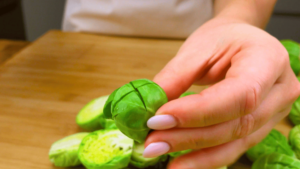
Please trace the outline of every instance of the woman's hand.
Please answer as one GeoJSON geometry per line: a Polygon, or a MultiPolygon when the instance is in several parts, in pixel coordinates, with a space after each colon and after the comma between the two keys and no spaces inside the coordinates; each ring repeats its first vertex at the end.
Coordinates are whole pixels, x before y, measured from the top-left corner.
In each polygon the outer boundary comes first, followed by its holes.
{"type": "Polygon", "coordinates": [[[154,116],[148,122],[149,127],[156,130],[149,135],[146,141],[146,149],[143,156],[152,157],[171,152],[194,148],[195,151],[174,160],[168,168],[173,169],[212,169],[233,163],[240,155],[263,139],[276,124],[288,114],[292,104],[300,94],[300,85],[289,64],[288,53],[279,41],[264,31],[239,20],[216,18],[208,22],[193,33],[183,45],[177,54],[153,80],[162,87],[171,101],[161,107],[154,116]],[[178,99],[179,95],[188,89],[192,84],[207,85],[212,85],[198,94],[188,96],[178,99]]]}

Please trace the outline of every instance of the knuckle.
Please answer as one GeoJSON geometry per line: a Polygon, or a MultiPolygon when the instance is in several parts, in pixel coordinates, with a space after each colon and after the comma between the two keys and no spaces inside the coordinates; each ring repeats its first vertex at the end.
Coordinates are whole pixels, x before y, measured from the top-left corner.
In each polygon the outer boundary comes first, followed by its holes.
{"type": "Polygon", "coordinates": [[[252,133],[255,124],[255,120],[252,114],[248,114],[248,115],[243,116],[236,121],[234,130],[233,131],[232,135],[234,139],[238,139],[243,138],[247,136],[252,133]]]}
{"type": "Polygon", "coordinates": [[[297,82],[295,87],[294,87],[292,92],[293,94],[291,100],[292,98],[292,102],[296,101],[299,97],[300,95],[300,83],[298,82],[297,82]]]}
{"type": "Polygon", "coordinates": [[[285,91],[286,95],[286,100],[285,98],[286,104],[290,106],[291,105],[299,98],[300,94],[300,85],[299,81],[295,78],[295,80],[289,83],[287,83],[287,87],[283,89],[285,91]]]}
{"type": "Polygon", "coordinates": [[[289,66],[290,66],[289,57],[288,51],[286,49],[279,41],[278,42],[274,51],[276,56],[277,57],[274,57],[272,56],[274,62],[275,62],[279,69],[282,68],[289,66]]]}
{"type": "Polygon", "coordinates": [[[245,97],[243,111],[242,110],[243,115],[246,115],[252,112],[257,108],[259,101],[259,96],[261,92],[262,87],[261,86],[259,82],[253,82],[247,89],[245,97]]]}
{"type": "Polygon", "coordinates": [[[198,149],[203,147],[203,141],[200,140],[202,139],[189,138],[188,141],[189,142],[185,145],[189,145],[190,148],[194,149],[198,149]]]}
{"type": "Polygon", "coordinates": [[[285,49],[281,50],[281,51],[278,55],[277,60],[276,58],[279,68],[283,68],[287,66],[290,66],[289,57],[289,55],[286,49],[283,47],[285,49]]]}

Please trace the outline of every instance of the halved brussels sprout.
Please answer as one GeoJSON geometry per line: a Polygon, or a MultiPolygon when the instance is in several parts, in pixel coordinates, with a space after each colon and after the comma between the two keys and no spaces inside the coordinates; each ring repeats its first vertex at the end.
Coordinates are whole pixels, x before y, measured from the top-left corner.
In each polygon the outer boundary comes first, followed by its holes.
{"type": "Polygon", "coordinates": [[[190,91],[186,91],[188,92],[184,92],[184,93],[180,95],[180,98],[190,95],[196,94],[196,92],[190,91]]]}
{"type": "Polygon", "coordinates": [[[132,152],[133,140],[129,138],[116,129],[111,130],[103,129],[104,130],[99,130],[89,134],[82,141],[80,145],[79,150],[78,156],[80,160],[85,167],[89,169],[121,169],[127,167],[129,163],[132,152]]]}
{"type": "Polygon", "coordinates": [[[134,142],[133,150],[130,162],[130,164],[138,168],[144,168],[149,166],[153,166],[157,164],[158,162],[165,161],[167,159],[167,155],[163,155],[158,157],[152,158],[145,158],[143,157],[144,147],[144,143],[141,144],[141,143],[134,142]]]}
{"type": "Polygon", "coordinates": [[[49,152],[49,158],[50,160],[55,166],[60,167],[68,167],[77,166],[81,164],[80,160],[78,158],[78,152],[79,146],[83,138],[89,134],[90,133],[84,132],[80,133],[79,133],[68,136],[60,140],[59,140],[52,144],[52,145],[49,152]]]}
{"type": "Polygon", "coordinates": [[[265,155],[257,159],[252,166],[251,169],[299,169],[300,167],[300,162],[298,159],[288,156],[284,154],[276,153],[270,153],[272,154],[265,155]]]}
{"type": "Polygon", "coordinates": [[[300,71],[300,62],[299,58],[300,52],[300,48],[299,43],[296,42],[291,40],[282,40],[279,42],[281,42],[284,47],[285,47],[288,52],[290,60],[290,64],[295,74],[298,75],[300,71]]]}
{"type": "Polygon", "coordinates": [[[108,121],[108,123],[105,117],[104,118],[103,109],[104,105],[107,100],[109,96],[107,95],[108,96],[104,96],[94,99],[87,104],[81,109],[76,118],[76,123],[82,128],[89,131],[93,131],[101,129],[111,125],[112,124],[111,121],[108,121]]]}
{"type": "Polygon", "coordinates": [[[156,111],[164,104],[168,101],[167,97],[165,93],[161,87],[155,83],[149,80],[145,79],[138,79],[140,80],[135,80],[119,88],[112,93],[105,104],[104,109],[104,113],[107,118],[112,118],[115,122],[119,130],[127,136],[131,138],[140,143],[144,142],[144,141],[150,130],[147,126],[148,119],[155,115],[156,111]]]}
{"type": "Polygon", "coordinates": [[[290,144],[292,147],[292,148],[294,151],[298,159],[300,159],[300,125],[296,125],[298,126],[293,127],[290,132],[289,135],[289,140],[290,144]]]}
{"type": "Polygon", "coordinates": [[[289,144],[285,136],[283,135],[278,131],[274,129],[273,129],[262,141],[253,147],[249,149],[246,153],[248,158],[252,161],[254,161],[258,159],[260,157],[264,155],[270,154],[274,152],[285,154],[292,157],[292,158],[295,157],[295,154],[289,144]]]}

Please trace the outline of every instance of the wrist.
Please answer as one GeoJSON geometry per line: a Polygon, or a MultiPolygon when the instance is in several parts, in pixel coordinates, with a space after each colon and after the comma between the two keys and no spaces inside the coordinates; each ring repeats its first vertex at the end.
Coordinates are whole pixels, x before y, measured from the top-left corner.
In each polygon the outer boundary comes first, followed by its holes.
{"type": "Polygon", "coordinates": [[[214,15],[215,18],[226,18],[236,20],[238,20],[260,28],[265,28],[272,13],[276,0],[255,0],[251,1],[247,0],[215,0],[214,9],[215,12],[214,15]]]}

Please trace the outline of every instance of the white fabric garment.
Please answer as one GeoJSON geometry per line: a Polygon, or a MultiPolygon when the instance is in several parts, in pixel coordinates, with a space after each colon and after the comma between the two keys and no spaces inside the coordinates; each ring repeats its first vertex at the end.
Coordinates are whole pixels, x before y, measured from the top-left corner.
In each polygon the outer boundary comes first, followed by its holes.
{"type": "Polygon", "coordinates": [[[67,0],[63,22],[63,31],[88,32],[106,34],[121,35],[130,36],[151,37],[180,38],[186,38],[195,30],[213,16],[213,4],[212,0],[67,0]]]}

